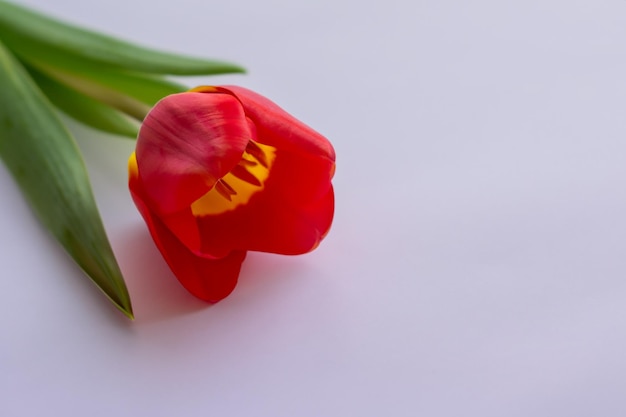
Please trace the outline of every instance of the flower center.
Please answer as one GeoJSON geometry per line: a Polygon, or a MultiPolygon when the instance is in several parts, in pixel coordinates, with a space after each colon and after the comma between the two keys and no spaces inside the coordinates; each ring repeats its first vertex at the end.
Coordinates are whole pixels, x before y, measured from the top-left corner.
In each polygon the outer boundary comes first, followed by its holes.
{"type": "Polygon", "coordinates": [[[262,190],[269,175],[270,168],[274,161],[276,152],[275,148],[252,141],[249,141],[239,163],[227,174],[216,182],[213,188],[191,205],[191,209],[194,216],[216,215],[232,210],[247,203],[253,195],[262,190]]]}

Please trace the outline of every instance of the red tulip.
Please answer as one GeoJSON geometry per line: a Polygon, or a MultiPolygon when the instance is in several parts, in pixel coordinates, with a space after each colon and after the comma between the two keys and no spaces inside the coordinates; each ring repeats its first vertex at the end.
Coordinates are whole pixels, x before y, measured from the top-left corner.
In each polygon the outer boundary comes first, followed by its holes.
{"type": "Polygon", "coordinates": [[[160,251],[177,278],[193,295],[215,303],[230,294],[236,285],[242,263],[248,250],[292,255],[306,253],[316,248],[329,231],[334,211],[334,196],[331,181],[335,168],[335,153],[329,141],[264,97],[243,88],[242,87],[199,87],[188,92],[172,95],[161,100],[146,117],[139,132],[136,149],[129,159],[129,185],[133,199],[144,219],[160,251]]]}

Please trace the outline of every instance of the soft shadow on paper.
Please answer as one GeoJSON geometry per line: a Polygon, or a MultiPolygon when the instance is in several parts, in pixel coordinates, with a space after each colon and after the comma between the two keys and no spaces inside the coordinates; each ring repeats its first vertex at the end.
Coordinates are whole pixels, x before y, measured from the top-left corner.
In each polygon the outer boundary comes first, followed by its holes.
{"type": "Polygon", "coordinates": [[[198,299],[186,291],[173,274],[159,252],[143,224],[139,224],[116,237],[114,246],[117,258],[124,275],[132,301],[136,325],[180,318],[186,315],[202,312],[222,303],[229,303],[234,308],[241,304],[262,303],[275,297],[279,297],[293,285],[297,285],[299,273],[306,264],[293,257],[268,254],[249,253],[243,265],[238,285],[230,296],[214,305],[198,299]]]}
{"type": "Polygon", "coordinates": [[[139,223],[136,227],[131,228],[122,236],[118,236],[115,247],[117,258],[124,275],[130,294],[135,315],[136,324],[170,319],[189,314],[208,308],[213,305],[196,298],[187,292],[172,273],[156,247],[144,225],[139,223]]]}

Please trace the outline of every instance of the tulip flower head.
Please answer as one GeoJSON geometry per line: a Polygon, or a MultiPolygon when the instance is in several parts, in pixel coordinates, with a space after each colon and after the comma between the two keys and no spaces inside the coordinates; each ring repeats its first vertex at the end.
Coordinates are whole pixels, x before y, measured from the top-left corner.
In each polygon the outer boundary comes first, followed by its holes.
{"type": "Polygon", "coordinates": [[[264,97],[240,87],[222,87],[199,87],[190,91],[164,97],[147,115],[140,130],[135,151],[129,159],[129,187],[134,201],[144,219],[157,246],[179,281],[194,295],[207,301],[216,302],[230,294],[236,285],[242,263],[248,250],[291,255],[306,253],[316,248],[329,231],[334,213],[334,196],[331,181],[335,168],[335,153],[329,141],[264,97]]]}

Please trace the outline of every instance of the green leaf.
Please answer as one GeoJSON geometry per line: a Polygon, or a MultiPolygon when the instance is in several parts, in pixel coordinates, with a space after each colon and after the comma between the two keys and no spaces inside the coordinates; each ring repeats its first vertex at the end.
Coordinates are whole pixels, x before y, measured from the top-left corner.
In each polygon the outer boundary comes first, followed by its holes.
{"type": "Polygon", "coordinates": [[[197,58],[159,51],[143,47],[105,35],[50,18],[37,12],[0,0],[0,39],[17,55],[26,60],[37,59],[60,68],[69,68],[68,64],[78,59],[109,67],[154,74],[189,75],[206,75],[245,72],[242,67],[227,62],[197,58]]]}
{"type": "Polygon", "coordinates": [[[111,107],[87,96],[47,76],[31,67],[26,67],[34,80],[52,103],[67,115],[84,124],[99,130],[118,135],[126,136],[135,139],[138,133],[138,123],[134,122],[125,115],[111,107]]]}
{"type": "Polygon", "coordinates": [[[132,318],[132,309],[127,289],[105,233],[92,193],[87,173],[79,149],[71,136],[59,119],[51,105],[16,58],[0,43],[0,156],[14,177],[37,217],[50,231],[85,272],[123,313],[132,318]]]}
{"type": "Polygon", "coordinates": [[[93,98],[111,105],[134,116],[137,112],[142,116],[137,119],[142,120],[148,110],[162,98],[168,95],[185,91],[189,88],[179,84],[165,79],[159,76],[128,72],[109,69],[104,70],[99,66],[80,61],[74,62],[70,68],[64,69],[56,68],[48,64],[35,60],[29,61],[28,66],[34,66],[41,72],[45,73],[63,83],[93,98]],[[124,103],[132,100],[139,102],[131,105],[124,103]],[[137,108],[131,111],[126,111],[125,106],[137,108]]]}

